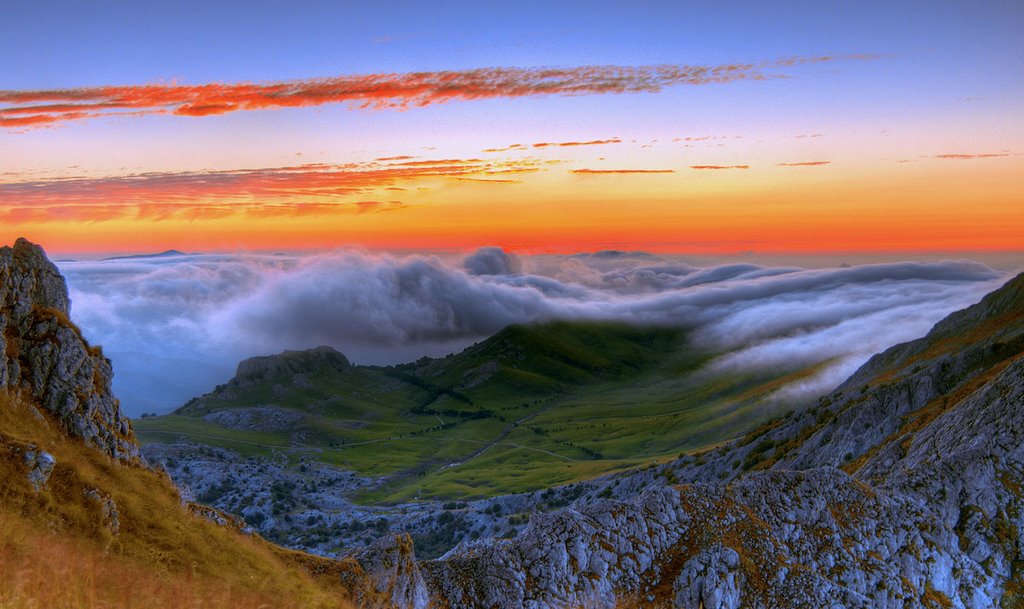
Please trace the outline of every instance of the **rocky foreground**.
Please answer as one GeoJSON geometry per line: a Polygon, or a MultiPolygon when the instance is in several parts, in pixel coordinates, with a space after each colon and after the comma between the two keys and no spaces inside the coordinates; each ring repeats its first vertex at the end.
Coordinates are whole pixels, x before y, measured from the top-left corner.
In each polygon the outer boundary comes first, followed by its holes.
{"type": "MultiPolygon", "coordinates": [[[[534,511],[515,538],[466,541],[436,560],[417,561],[408,535],[387,535],[342,560],[302,559],[341,580],[355,601],[367,607],[461,608],[632,607],[726,608],[747,607],[1015,607],[1024,605],[1021,545],[1024,474],[1024,276],[1019,276],[978,304],[942,320],[925,338],[880,353],[815,408],[772,422],[733,443],[705,454],[560,490],[572,503],[553,512],[534,511]]],[[[86,344],[67,318],[69,306],[61,278],[37,247],[22,241],[0,251],[0,321],[5,329],[0,363],[3,385],[25,389],[74,436],[122,463],[137,461],[138,448],[109,388],[109,363],[86,344]]],[[[24,475],[47,466],[34,458],[24,475]]]]}

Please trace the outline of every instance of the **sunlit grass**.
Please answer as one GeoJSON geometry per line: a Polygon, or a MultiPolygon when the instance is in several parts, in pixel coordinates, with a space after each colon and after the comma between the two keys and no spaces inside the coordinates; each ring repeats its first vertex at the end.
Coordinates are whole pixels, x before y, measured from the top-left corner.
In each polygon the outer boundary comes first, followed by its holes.
{"type": "Polygon", "coordinates": [[[283,550],[259,538],[211,522],[188,511],[168,478],[148,469],[116,463],[101,452],[67,436],[50,414],[36,412],[24,401],[0,393],[0,506],[0,607],[7,608],[238,607],[344,607],[344,593],[336,577],[315,578],[297,565],[303,560],[314,561],[325,571],[342,569],[340,564],[283,550]],[[30,443],[52,454],[57,461],[46,487],[37,493],[29,484],[21,454],[30,443]],[[115,535],[105,525],[101,506],[85,495],[92,488],[116,502],[120,526],[115,535]]]}

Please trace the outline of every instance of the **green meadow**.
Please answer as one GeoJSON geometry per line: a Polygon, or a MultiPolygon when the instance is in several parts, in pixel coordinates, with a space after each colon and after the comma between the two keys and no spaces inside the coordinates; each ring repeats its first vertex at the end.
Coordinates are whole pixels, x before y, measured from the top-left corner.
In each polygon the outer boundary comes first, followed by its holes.
{"type": "Polygon", "coordinates": [[[350,366],[235,380],[165,416],[136,420],[136,431],[143,442],[171,442],[182,437],[203,444],[231,449],[243,454],[322,461],[381,479],[379,485],[357,499],[377,503],[425,499],[464,499],[540,489],[710,447],[740,435],[795,405],[768,399],[779,387],[814,373],[817,367],[742,374],[714,372],[706,365],[718,355],[696,348],[681,329],[593,322],[558,322],[527,326],[512,326],[460,353],[391,367],[350,366]],[[285,426],[263,426],[258,422],[232,428],[216,423],[217,411],[261,407],[287,409],[294,420],[285,426]]]}

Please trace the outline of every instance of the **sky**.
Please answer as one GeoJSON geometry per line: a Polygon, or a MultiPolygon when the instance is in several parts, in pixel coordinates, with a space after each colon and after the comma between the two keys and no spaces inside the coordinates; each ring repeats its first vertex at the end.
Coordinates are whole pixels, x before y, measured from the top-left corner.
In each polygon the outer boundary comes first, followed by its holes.
{"type": "Polygon", "coordinates": [[[561,255],[612,249],[678,255],[739,256],[828,255],[863,261],[881,253],[905,258],[1013,256],[1024,248],[1024,8],[1020,2],[780,2],[394,3],[308,2],[299,7],[260,1],[129,3],[11,2],[0,23],[0,241],[29,237],[55,255],[88,257],[167,250],[226,254],[331,251],[347,247],[366,252],[471,252],[488,245],[519,253],[561,255]]]}

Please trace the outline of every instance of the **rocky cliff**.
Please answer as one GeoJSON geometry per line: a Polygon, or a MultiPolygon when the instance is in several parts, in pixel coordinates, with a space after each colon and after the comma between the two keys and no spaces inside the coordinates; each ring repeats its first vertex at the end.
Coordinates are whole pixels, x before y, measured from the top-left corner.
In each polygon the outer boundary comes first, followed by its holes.
{"type": "Polygon", "coordinates": [[[0,386],[27,392],[40,405],[54,414],[69,433],[123,461],[139,460],[139,452],[129,419],[122,414],[111,389],[112,367],[100,349],[89,344],[69,318],[71,305],[64,279],[39,246],[19,238],[14,247],[0,247],[0,386]]]}

